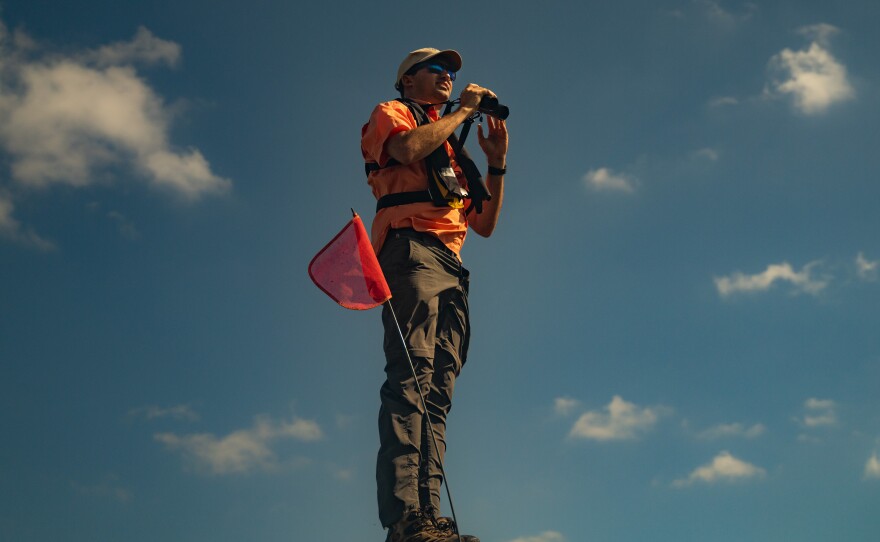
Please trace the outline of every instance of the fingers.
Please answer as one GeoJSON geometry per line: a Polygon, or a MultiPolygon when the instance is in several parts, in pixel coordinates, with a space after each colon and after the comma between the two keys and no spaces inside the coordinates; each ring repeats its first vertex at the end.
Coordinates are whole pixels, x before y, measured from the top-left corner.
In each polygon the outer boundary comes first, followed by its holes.
{"type": "Polygon", "coordinates": [[[484,132],[482,123],[478,124],[477,132],[479,141],[485,141],[489,139],[507,139],[506,127],[504,121],[500,120],[486,114],[486,121],[488,125],[488,135],[484,132]]]}
{"type": "Polygon", "coordinates": [[[463,90],[462,95],[466,93],[471,93],[477,97],[488,96],[492,97],[497,98],[497,96],[494,92],[487,88],[478,85],[473,83],[469,83],[463,90]]]}
{"type": "Polygon", "coordinates": [[[489,131],[490,136],[499,135],[497,136],[502,136],[506,135],[507,130],[505,121],[495,118],[490,115],[486,115],[489,131]]]}
{"type": "Polygon", "coordinates": [[[480,95],[489,94],[495,96],[493,92],[487,88],[481,86],[474,83],[469,83],[465,89],[480,95]]]}
{"type": "Polygon", "coordinates": [[[492,137],[500,137],[498,136],[506,137],[506,127],[503,121],[489,115],[485,115],[485,118],[488,125],[488,137],[484,133],[482,123],[478,124],[478,139],[483,140],[492,137]]]}

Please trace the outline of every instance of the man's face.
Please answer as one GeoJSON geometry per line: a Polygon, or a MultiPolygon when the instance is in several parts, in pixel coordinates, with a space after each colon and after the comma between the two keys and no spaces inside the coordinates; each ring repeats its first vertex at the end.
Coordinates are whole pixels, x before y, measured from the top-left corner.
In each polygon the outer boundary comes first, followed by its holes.
{"type": "Polygon", "coordinates": [[[431,63],[419,69],[411,75],[405,75],[402,79],[405,97],[430,103],[443,102],[447,101],[451,95],[453,86],[450,71],[440,63],[431,63]]]}

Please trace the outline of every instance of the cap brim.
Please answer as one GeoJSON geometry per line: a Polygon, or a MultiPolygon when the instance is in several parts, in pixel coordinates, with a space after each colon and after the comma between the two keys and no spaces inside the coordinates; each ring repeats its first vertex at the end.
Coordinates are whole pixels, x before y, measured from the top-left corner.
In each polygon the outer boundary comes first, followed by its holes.
{"type": "Polygon", "coordinates": [[[457,51],[451,50],[444,50],[425,58],[422,62],[432,59],[443,62],[453,71],[459,71],[462,66],[462,57],[457,51]]]}

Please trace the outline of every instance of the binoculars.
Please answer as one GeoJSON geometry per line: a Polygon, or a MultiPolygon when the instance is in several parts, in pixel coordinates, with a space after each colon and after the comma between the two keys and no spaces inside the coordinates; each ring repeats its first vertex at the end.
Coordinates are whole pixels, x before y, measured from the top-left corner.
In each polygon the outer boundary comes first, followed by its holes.
{"type": "Polygon", "coordinates": [[[501,120],[505,120],[509,115],[509,109],[507,106],[500,104],[497,98],[489,96],[483,96],[478,106],[478,112],[495,117],[501,120]]]}

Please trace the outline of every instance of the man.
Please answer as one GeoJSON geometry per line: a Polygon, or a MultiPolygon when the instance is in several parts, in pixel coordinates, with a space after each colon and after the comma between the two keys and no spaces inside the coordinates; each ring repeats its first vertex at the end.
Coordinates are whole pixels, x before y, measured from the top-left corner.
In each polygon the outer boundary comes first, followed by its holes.
{"type": "MultiPolygon", "coordinates": [[[[441,117],[440,110],[451,98],[455,75],[463,63],[457,51],[426,48],[410,52],[400,65],[394,84],[402,99],[379,104],[362,130],[362,153],[367,164],[368,180],[379,207],[372,225],[372,242],[394,297],[391,301],[414,365],[436,439],[435,444],[395,322],[387,306],[383,310],[386,383],[381,388],[379,422],[380,446],[377,461],[377,491],[380,520],[388,530],[387,542],[458,542],[457,528],[450,519],[439,517],[443,457],[446,449],[446,417],[449,412],[455,380],[465,362],[470,335],[467,298],[469,272],[462,265],[459,254],[469,227],[485,238],[493,233],[501,210],[508,138],[504,121],[487,116],[487,135],[479,125],[477,138],[490,166],[485,180],[492,200],[483,201],[481,212],[471,199],[478,193],[471,190],[448,139],[463,122],[474,115],[483,96],[496,97],[491,90],[469,83],[460,94],[460,105],[455,111],[441,117]],[[429,190],[429,182],[439,183],[429,190]]],[[[461,536],[463,541],[480,542],[475,536],[461,536]]]]}

